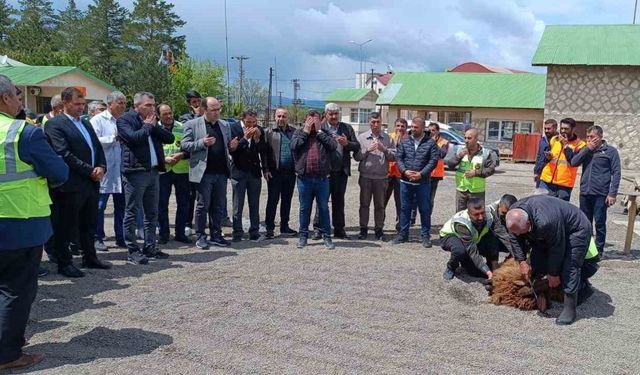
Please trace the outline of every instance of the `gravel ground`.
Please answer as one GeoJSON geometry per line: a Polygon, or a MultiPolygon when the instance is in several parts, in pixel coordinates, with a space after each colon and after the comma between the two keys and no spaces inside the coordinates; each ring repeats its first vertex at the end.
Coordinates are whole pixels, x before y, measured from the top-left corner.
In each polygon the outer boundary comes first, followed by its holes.
{"type": "MultiPolygon", "coordinates": [[[[112,249],[100,258],[113,262],[115,268],[105,271],[88,270],[86,278],[75,280],[61,278],[55,273],[41,280],[28,331],[31,352],[45,352],[46,360],[30,370],[38,373],[81,374],[334,373],[537,373],[595,374],[610,373],[640,373],[638,312],[640,308],[639,236],[634,237],[634,259],[623,259],[619,255],[626,228],[610,223],[608,257],[593,280],[597,293],[579,309],[579,320],[570,327],[558,327],[553,323],[561,308],[555,306],[546,316],[488,304],[484,288],[472,278],[462,275],[447,283],[441,276],[448,255],[437,246],[426,251],[416,242],[394,247],[387,242],[336,240],[337,250],[327,251],[315,240],[305,251],[295,250],[295,239],[284,238],[258,243],[243,242],[223,251],[203,251],[171,242],[163,247],[172,257],[143,266],[126,265],[124,250],[112,249]]],[[[499,172],[488,180],[487,198],[496,199],[505,191],[521,197],[531,192],[531,165],[503,163],[499,172]]],[[[441,185],[433,217],[434,231],[454,213],[453,178],[447,178],[441,185]]],[[[358,195],[357,178],[349,179],[347,220],[354,238],[357,229],[358,195]]],[[[610,222],[626,219],[618,206],[610,210],[610,222]]],[[[394,210],[392,202],[388,208],[387,229],[393,228],[394,210]]],[[[294,205],[293,228],[297,227],[297,202],[294,205]]],[[[260,212],[264,213],[265,191],[260,212]]],[[[419,237],[414,227],[412,237],[419,237]]]]}

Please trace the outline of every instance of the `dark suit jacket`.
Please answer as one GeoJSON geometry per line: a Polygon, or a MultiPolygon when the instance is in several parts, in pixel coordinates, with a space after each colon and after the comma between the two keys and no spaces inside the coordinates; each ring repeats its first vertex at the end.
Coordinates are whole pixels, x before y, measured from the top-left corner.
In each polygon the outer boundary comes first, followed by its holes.
{"type": "Polygon", "coordinates": [[[133,108],[117,119],[117,125],[118,137],[121,143],[122,153],[122,169],[123,173],[151,170],[151,156],[148,138],[151,137],[158,163],[157,169],[162,172],[166,171],[165,165],[163,144],[170,144],[174,142],[175,138],[171,131],[166,130],[161,126],[153,126],[156,124],[148,124],[143,122],[143,120],[133,108]]]}
{"type": "MultiPolygon", "coordinates": [[[[343,147],[342,154],[342,158],[341,162],[342,170],[346,176],[351,176],[351,169],[350,165],[352,151],[354,154],[360,150],[360,144],[358,141],[352,126],[343,122],[339,122],[337,131],[337,135],[346,136],[348,143],[347,145],[343,147]]],[[[330,129],[329,131],[330,125],[328,122],[323,122],[321,125],[321,129],[325,131],[327,134],[331,134],[330,129]]],[[[336,157],[337,149],[331,152],[333,153],[332,157],[336,157]]]]}
{"type": "Polygon", "coordinates": [[[100,142],[97,137],[93,128],[87,120],[81,120],[84,126],[90,136],[95,154],[95,166],[91,164],[92,160],[91,148],[87,144],[83,135],[69,118],[63,113],[48,121],[44,129],[48,139],[52,147],[57,154],[61,156],[69,168],[69,177],[66,183],[55,189],[62,192],[81,192],[90,189],[94,189],[98,190],[100,186],[100,182],[94,182],[90,177],[95,167],[102,167],[106,171],[107,165],[103,149],[100,142]]]}

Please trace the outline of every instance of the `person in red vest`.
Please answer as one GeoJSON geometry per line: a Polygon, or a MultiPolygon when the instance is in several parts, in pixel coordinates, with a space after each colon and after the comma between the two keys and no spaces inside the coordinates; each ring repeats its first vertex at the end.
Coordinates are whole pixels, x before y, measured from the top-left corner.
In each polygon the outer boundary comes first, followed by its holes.
{"type": "Polygon", "coordinates": [[[433,140],[435,141],[438,149],[440,158],[437,163],[436,167],[431,174],[431,193],[430,197],[431,209],[433,213],[434,202],[439,181],[443,179],[445,175],[444,159],[447,153],[449,146],[449,142],[444,138],[440,136],[439,128],[439,124],[435,122],[431,122],[429,125],[429,131],[433,140]]]}
{"type": "MultiPolygon", "coordinates": [[[[385,208],[393,194],[396,209],[396,231],[400,232],[400,217],[401,211],[400,188],[400,181],[401,175],[395,160],[389,160],[388,184],[385,199],[385,208]]],[[[403,118],[398,118],[395,122],[395,131],[390,136],[394,145],[396,148],[400,142],[408,136],[408,122],[403,118]]]]}

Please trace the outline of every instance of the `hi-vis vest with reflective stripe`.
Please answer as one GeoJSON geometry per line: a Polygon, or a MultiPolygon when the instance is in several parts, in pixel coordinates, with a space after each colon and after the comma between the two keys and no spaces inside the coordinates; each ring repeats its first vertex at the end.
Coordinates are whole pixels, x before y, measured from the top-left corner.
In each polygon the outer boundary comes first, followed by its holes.
{"type": "Polygon", "coordinates": [[[493,223],[493,215],[485,215],[486,219],[484,227],[478,233],[469,216],[468,210],[464,210],[457,213],[448,221],[444,224],[439,233],[440,237],[444,237],[448,235],[459,237],[459,234],[455,230],[455,224],[462,224],[471,232],[474,243],[478,244],[484,235],[486,235],[493,223]]]}
{"type": "MultiPolygon", "coordinates": [[[[550,151],[553,159],[548,162],[543,169],[540,178],[541,181],[564,187],[573,188],[575,183],[578,167],[572,167],[566,159],[564,151],[564,147],[558,138],[558,136],[554,136],[550,141],[550,151]]],[[[582,148],[586,146],[585,142],[576,137],[575,140],[567,142],[567,146],[575,152],[579,152],[582,148]]]]}
{"type": "Polygon", "coordinates": [[[589,245],[588,250],[586,254],[585,259],[589,259],[593,258],[598,255],[598,251],[595,242],[594,238],[592,235],[589,245]]]}
{"type": "MultiPolygon", "coordinates": [[[[181,152],[180,143],[183,137],[184,128],[183,124],[177,121],[174,121],[172,132],[175,138],[175,142],[171,144],[165,144],[163,147],[165,156],[169,156],[173,154],[181,152]]],[[[189,172],[189,162],[186,158],[179,161],[179,162],[172,166],[166,165],[167,172],[172,171],[177,174],[183,174],[189,172]]]]}
{"type": "Polygon", "coordinates": [[[477,193],[484,192],[486,183],[485,178],[478,176],[470,178],[465,177],[464,175],[467,171],[474,170],[478,171],[482,169],[487,159],[488,159],[490,150],[483,147],[482,152],[475,155],[469,161],[469,155],[464,156],[461,161],[456,172],[456,189],[463,192],[467,191],[471,193],[477,193]]]}
{"type": "MultiPolygon", "coordinates": [[[[440,158],[439,159],[436,166],[432,172],[430,177],[440,178],[444,178],[445,174],[444,158],[440,158]]],[[[440,137],[436,143],[437,146],[439,150],[443,147],[443,146],[448,144],[448,142],[445,138],[441,137],[440,137]]]]}
{"type": "Polygon", "coordinates": [[[0,219],[25,219],[50,216],[50,206],[51,202],[46,179],[37,175],[31,165],[20,160],[18,147],[20,136],[25,125],[25,120],[16,120],[0,115],[0,219]]]}

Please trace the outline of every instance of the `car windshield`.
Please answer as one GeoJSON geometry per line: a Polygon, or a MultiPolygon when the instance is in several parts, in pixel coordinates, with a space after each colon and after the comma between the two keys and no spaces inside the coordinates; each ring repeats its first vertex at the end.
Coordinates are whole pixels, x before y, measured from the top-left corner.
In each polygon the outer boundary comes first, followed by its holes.
{"type": "Polygon", "coordinates": [[[463,144],[464,142],[464,137],[458,133],[450,129],[448,130],[442,130],[440,131],[440,135],[448,141],[450,142],[453,141],[463,144]]]}

